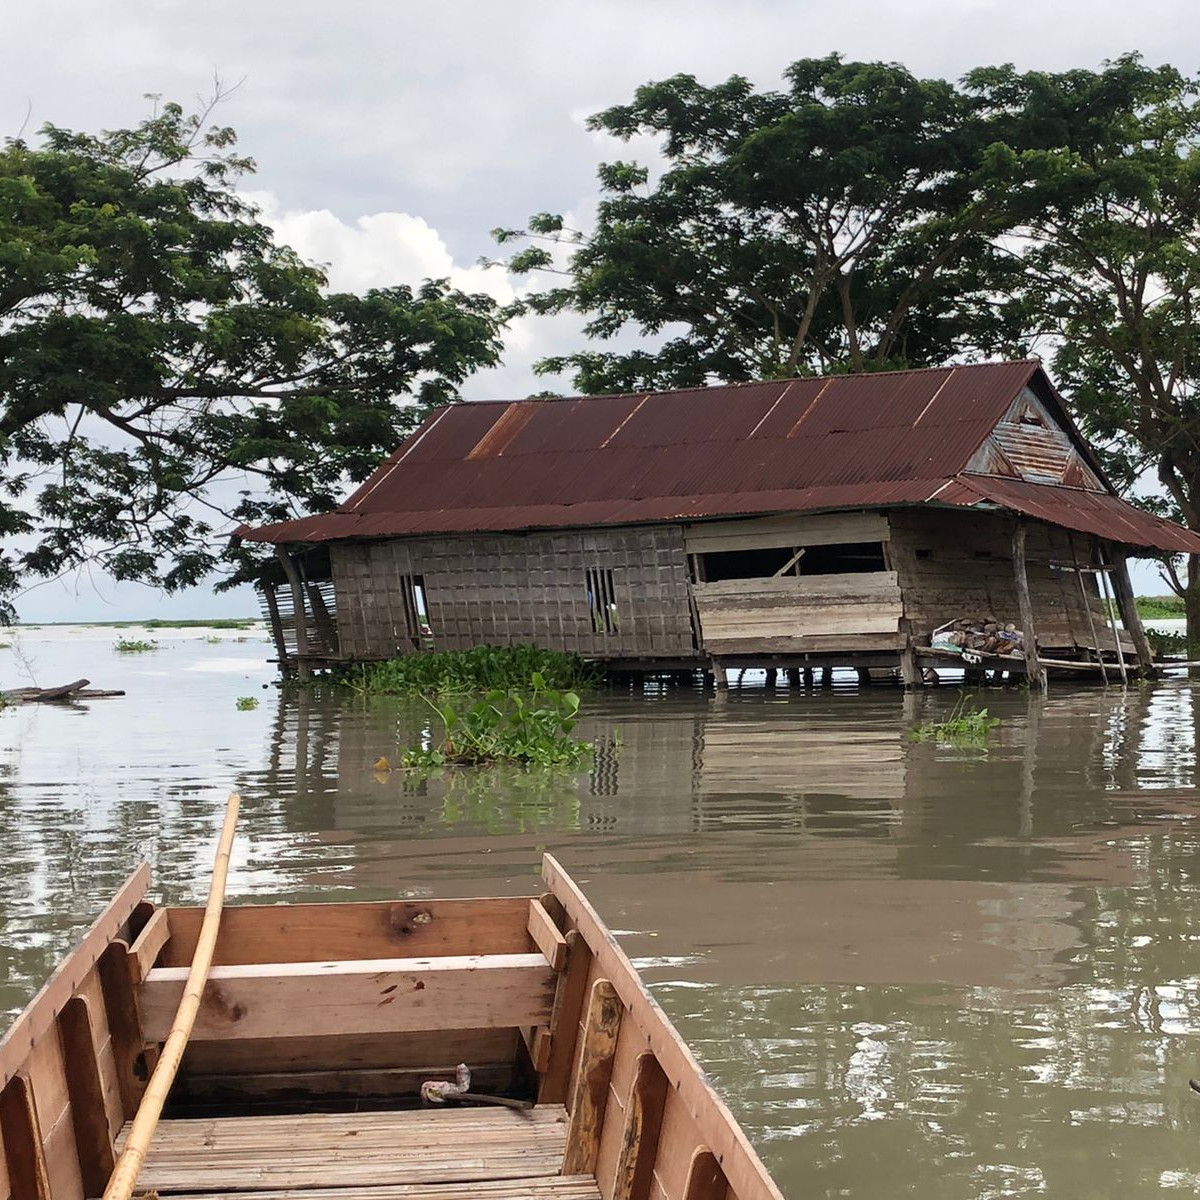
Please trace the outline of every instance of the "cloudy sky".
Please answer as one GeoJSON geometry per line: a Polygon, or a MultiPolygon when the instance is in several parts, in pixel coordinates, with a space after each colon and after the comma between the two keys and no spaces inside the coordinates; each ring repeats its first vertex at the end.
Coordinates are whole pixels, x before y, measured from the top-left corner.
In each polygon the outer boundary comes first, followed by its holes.
{"type": "MultiPolygon", "coordinates": [[[[584,129],[588,114],[627,99],[638,84],[684,71],[712,83],[735,73],[773,87],[790,61],[838,50],[850,57],[899,61],[921,75],[956,77],[978,64],[1009,60],[1022,69],[1090,67],[1130,49],[1194,72],[1200,65],[1200,28],[1194,0],[833,0],[715,2],[708,0],[411,3],[407,0],[256,0],[73,2],[0,0],[0,135],[31,132],[45,121],[86,130],[134,123],[147,112],[146,92],[187,103],[211,92],[213,74],[240,86],[219,113],[260,167],[252,185],[283,238],[312,260],[328,264],[334,285],[349,289],[449,275],[460,285],[505,296],[510,285],[500,273],[478,268],[478,259],[494,250],[487,231],[544,210],[568,213],[585,226],[595,201],[595,164],[629,150],[584,129]]],[[[130,616],[238,615],[256,608],[249,594],[213,597],[201,591],[166,599],[149,590],[86,579],[38,588],[20,603],[25,620],[114,619],[130,616]]],[[[528,322],[512,332],[504,366],[469,383],[470,398],[521,396],[533,389],[532,361],[574,344],[575,329],[563,320],[528,322]]]]}

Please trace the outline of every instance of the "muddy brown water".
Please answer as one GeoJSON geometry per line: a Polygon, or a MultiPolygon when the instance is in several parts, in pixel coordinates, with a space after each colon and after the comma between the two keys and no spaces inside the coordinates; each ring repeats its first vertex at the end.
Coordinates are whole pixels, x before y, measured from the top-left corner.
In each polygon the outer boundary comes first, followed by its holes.
{"type": "Polygon", "coordinates": [[[909,742],[907,729],[954,706],[956,689],[906,699],[892,689],[799,694],[748,687],[719,702],[684,691],[588,697],[584,733],[599,745],[590,771],[549,777],[497,770],[422,781],[371,769],[426,724],[421,706],[344,695],[280,695],[261,640],[160,638],[154,654],[116,655],[111,631],[22,631],[19,660],[0,650],[0,686],[20,686],[28,669],[45,685],[84,674],[129,696],[76,707],[29,706],[0,713],[0,1011],[19,1009],[126,874],[145,856],[165,901],[198,901],[228,789],[243,792],[243,815],[230,896],[247,901],[514,893],[534,888],[540,853],[551,849],[580,880],[712,1075],[788,1196],[1137,1197],[1200,1189],[1200,1101],[1186,1081],[1200,1072],[1200,799],[1194,789],[1198,693],[1184,681],[1113,691],[1057,689],[1045,702],[1015,693],[981,697],[1003,721],[989,752],[909,742]],[[253,712],[235,708],[245,694],[261,701],[253,712]]]}

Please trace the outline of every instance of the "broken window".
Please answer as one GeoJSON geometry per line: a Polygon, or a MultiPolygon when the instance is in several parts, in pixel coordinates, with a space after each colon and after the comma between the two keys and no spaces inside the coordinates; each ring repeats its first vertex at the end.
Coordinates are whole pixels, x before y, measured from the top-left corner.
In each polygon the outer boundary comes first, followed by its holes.
{"type": "Polygon", "coordinates": [[[415,574],[401,574],[400,579],[400,595],[405,624],[405,631],[415,646],[426,649],[432,649],[434,644],[432,630],[429,623],[427,599],[423,576],[415,574]]]}
{"type": "Polygon", "coordinates": [[[607,634],[618,632],[619,624],[612,570],[607,568],[586,568],[586,590],[589,613],[593,630],[597,633],[607,634]]]}
{"type": "Polygon", "coordinates": [[[883,544],[878,542],[725,551],[700,555],[702,578],[706,582],[741,579],[756,579],[795,575],[806,576],[816,575],[878,572],[886,570],[883,544]]]}

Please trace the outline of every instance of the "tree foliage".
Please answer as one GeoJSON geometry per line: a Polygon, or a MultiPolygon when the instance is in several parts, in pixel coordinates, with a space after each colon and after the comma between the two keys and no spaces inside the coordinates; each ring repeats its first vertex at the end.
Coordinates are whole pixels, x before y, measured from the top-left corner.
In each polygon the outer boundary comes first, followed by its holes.
{"type": "MultiPolygon", "coordinates": [[[[602,342],[632,328],[658,340],[654,349],[584,351],[543,363],[545,371],[571,370],[585,392],[689,385],[819,372],[925,365],[965,356],[1019,351],[1021,332],[994,303],[996,290],[1009,282],[1015,267],[995,244],[1005,220],[1003,197],[993,189],[993,115],[983,97],[941,80],[920,80],[898,65],[846,62],[836,56],[798,61],[786,72],[787,91],[758,92],[741,76],[709,88],[686,74],[639,88],[632,102],[595,115],[590,127],[626,140],[648,133],[660,139],[665,169],[653,179],[647,166],[623,160],[600,166],[601,198],[593,234],[576,242],[567,265],[568,282],[546,290],[531,302],[542,311],[574,310],[587,315],[586,333],[602,342]]],[[[554,269],[558,259],[544,240],[564,240],[560,219],[541,213],[526,230],[496,230],[501,243],[529,235],[542,240],[515,256],[509,265],[519,271],[554,269]]]]}
{"type": "Polygon", "coordinates": [[[37,145],[10,139],[0,151],[0,534],[23,547],[0,558],[0,598],[33,576],[51,576],[92,561],[116,577],[178,587],[196,582],[216,565],[231,523],[294,516],[336,505],[347,481],[361,481],[430,407],[458,399],[458,387],[476,368],[497,362],[505,314],[486,296],[461,294],[442,281],[375,289],[361,295],[329,293],[323,273],[278,242],[236,188],[253,163],[236,153],[234,132],[168,103],[134,128],[93,135],[46,126],[37,145]]]}
{"type": "MultiPolygon", "coordinates": [[[[1021,265],[1023,301],[1031,334],[1048,335],[1053,346],[1053,368],[1086,432],[1103,448],[1115,482],[1128,488],[1149,469],[1166,490],[1166,503],[1151,501],[1150,506],[1200,530],[1200,105],[1200,82],[1169,67],[1150,68],[1130,55],[1097,72],[1017,75],[1010,67],[976,72],[970,78],[1008,126],[1003,154],[996,156],[1011,207],[1011,252],[1021,265]]],[[[1186,589],[1194,649],[1200,649],[1200,564],[1192,562],[1186,589]]],[[[1186,587],[1168,559],[1169,577],[1181,594],[1186,587]]]]}

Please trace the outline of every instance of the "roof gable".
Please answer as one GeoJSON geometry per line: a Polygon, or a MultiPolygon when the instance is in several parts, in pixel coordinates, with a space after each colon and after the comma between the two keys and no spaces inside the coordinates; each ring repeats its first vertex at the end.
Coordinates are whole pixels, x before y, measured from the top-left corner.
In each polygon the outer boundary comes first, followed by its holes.
{"type": "Polygon", "coordinates": [[[1110,490],[1085,459],[1076,442],[1081,440],[1073,429],[1066,429],[1028,385],[1017,397],[965,468],[968,473],[1021,479],[1027,482],[1081,488],[1102,493],[1110,490]]]}

